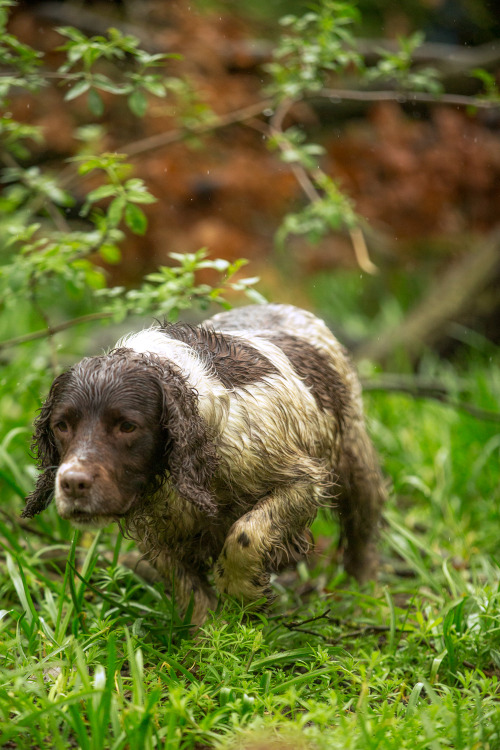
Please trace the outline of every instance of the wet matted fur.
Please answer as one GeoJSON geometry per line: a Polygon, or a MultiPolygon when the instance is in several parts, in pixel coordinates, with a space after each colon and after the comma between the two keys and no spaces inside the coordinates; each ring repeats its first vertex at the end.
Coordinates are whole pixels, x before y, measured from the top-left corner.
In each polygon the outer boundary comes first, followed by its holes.
{"type": "Polygon", "coordinates": [[[35,423],[34,445],[41,473],[22,515],[29,518],[45,509],[54,495],[59,514],[80,528],[101,527],[115,520],[137,541],[139,548],[168,584],[175,575],[177,600],[184,608],[194,592],[194,622],[201,623],[217,598],[208,578],[212,569],[216,590],[250,602],[270,596],[270,574],[307,553],[311,543],[309,528],[320,506],[331,506],[339,512],[345,549],[344,565],[359,581],[373,575],[376,558],[374,544],[385,491],[375,452],[365,429],[359,381],[344,350],[320,319],[293,306],[269,304],[220,313],[197,327],[180,324],[157,326],[123,338],[107,355],[85,358],[56,379],[35,423]]]}

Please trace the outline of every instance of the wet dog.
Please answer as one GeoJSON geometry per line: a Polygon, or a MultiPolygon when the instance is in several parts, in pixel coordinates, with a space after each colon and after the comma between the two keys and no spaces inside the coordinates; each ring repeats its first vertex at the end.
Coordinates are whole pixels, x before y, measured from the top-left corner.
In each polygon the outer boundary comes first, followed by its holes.
{"type": "Polygon", "coordinates": [[[174,575],[176,599],[184,609],[194,594],[193,622],[200,624],[217,599],[209,578],[211,570],[217,591],[250,602],[271,597],[270,574],[307,553],[311,544],[309,528],[321,505],[336,509],[341,523],[345,569],[359,580],[372,576],[376,565],[375,540],[385,489],[375,452],[365,429],[359,381],[345,351],[323,322],[312,314],[288,305],[272,304],[246,307],[218,314],[196,327],[180,324],[157,326],[125,337],[107,355],[85,358],[56,379],[35,423],[34,445],[41,473],[22,515],[29,518],[45,509],[54,495],[58,513],[80,528],[95,528],[117,521],[168,584],[174,575]]]}

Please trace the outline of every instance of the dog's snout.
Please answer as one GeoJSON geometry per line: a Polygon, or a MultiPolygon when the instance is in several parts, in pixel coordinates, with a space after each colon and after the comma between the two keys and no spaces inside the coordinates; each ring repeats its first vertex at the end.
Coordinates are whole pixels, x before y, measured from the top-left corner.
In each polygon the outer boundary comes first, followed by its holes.
{"type": "Polygon", "coordinates": [[[76,499],[81,498],[87,495],[92,485],[92,476],[89,470],[81,467],[69,467],[60,474],[60,486],[65,495],[68,497],[76,499]]]}

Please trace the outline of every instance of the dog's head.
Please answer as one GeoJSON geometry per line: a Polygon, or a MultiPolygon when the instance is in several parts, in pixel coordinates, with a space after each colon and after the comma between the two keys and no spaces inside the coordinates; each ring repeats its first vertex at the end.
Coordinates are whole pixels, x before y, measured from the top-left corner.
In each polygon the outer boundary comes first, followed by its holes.
{"type": "Polygon", "coordinates": [[[174,366],[154,355],[139,354],[127,349],[118,349],[105,356],[86,358],[56,379],[35,423],[33,445],[42,472],[23,512],[23,517],[30,517],[46,509],[54,494],[59,515],[80,526],[101,526],[127,516],[140,501],[156,492],[165,480],[169,479],[180,496],[209,513],[216,511],[209,487],[217,462],[215,449],[208,436],[206,426],[198,412],[196,394],[174,366]]]}

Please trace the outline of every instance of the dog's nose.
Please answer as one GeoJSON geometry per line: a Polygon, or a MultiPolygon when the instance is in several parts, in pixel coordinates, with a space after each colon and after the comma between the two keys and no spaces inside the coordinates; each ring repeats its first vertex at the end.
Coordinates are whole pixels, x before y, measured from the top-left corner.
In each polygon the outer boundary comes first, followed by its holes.
{"type": "Polygon", "coordinates": [[[92,483],[92,477],[89,471],[79,468],[67,468],[62,474],[59,479],[61,488],[65,495],[75,499],[83,497],[87,494],[91,487],[92,483]]]}

